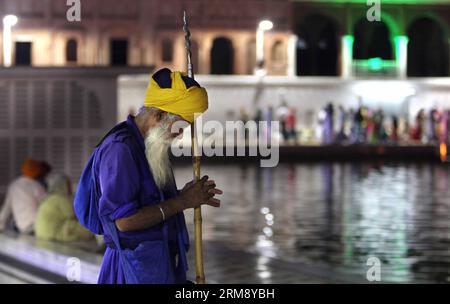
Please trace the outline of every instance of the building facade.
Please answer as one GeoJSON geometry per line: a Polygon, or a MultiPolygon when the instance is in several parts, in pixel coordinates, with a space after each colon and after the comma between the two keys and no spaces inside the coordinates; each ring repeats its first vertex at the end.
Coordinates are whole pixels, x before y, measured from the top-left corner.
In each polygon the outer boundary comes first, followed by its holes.
{"type": "Polygon", "coordinates": [[[180,69],[185,67],[184,35],[182,29],[182,11],[187,8],[192,36],[193,59],[198,74],[253,74],[256,66],[256,32],[259,21],[269,18],[274,24],[273,29],[264,33],[264,67],[269,75],[352,76],[449,76],[449,50],[450,0],[384,0],[380,6],[381,20],[373,22],[367,20],[368,10],[371,17],[376,15],[375,8],[367,5],[365,0],[231,0],[227,1],[219,0],[80,0],[81,21],[69,22],[67,18],[68,5],[66,0],[0,0],[0,11],[2,15],[15,14],[20,21],[12,28],[13,63],[20,65],[47,66],[103,66],[116,65],[168,67],[180,69]]]}
{"type": "Polygon", "coordinates": [[[64,172],[76,183],[86,162],[89,158],[95,146],[108,130],[115,124],[117,116],[117,81],[118,75],[136,73],[141,74],[146,73],[148,69],[132,68],[35,68],[20,67],[22,68],[0,69],[0,204],[7,185],[12,179],[20,174],[20,169],[23,162],[27,157],[49,161],[55,172],[64,172]]]}

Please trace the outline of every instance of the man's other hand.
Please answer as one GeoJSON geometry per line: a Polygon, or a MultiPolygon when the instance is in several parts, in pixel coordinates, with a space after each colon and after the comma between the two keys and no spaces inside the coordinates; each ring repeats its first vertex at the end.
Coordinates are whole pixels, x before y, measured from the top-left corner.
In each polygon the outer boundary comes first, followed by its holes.
{"type": "Polygon", "coordinates": [[[179,198],[183,205],[184,209],[193,208],[206,204],[215,207],[220,207],[220,200],[214,197],[215,195],[224,193],[223,191],[217,188],[214,180],[208,180],[209,177],[205,175],[199,180],[195,182],[191,182],[186,184],[182,190],[180,191],[179,198]]]}

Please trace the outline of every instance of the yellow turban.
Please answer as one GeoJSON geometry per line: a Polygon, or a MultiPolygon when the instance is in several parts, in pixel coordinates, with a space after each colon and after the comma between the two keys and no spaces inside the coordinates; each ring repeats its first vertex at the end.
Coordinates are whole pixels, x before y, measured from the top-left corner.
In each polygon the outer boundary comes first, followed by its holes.
{"type": "Polygon", "coordinates": [[[147,89],[144,104],[147,107],[154,107],[164,111],[172,113],[180,116],[192,124],[194,121],[194,113],[198,113],[200,114],[204,112],[208,109],[208,97],[205,89],[195,86],[188,88],[182,78],[185,74],[175,71],[170,73],[172,83],[171,88],[161,88],[152,76],[149,85],[147,89]]]}

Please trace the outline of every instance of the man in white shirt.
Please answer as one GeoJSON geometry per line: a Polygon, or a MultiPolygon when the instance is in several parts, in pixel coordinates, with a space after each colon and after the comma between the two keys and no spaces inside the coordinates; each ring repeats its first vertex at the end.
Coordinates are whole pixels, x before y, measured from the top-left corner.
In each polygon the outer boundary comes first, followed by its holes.
{"type": "Polygon", "coordinates": [[[4,230],[11,219],[12,218],[19,232],[29,234],[34,232],[34,225],[39,204],[47,194],[42,184],[37,179],[42,178],[44,171],[42,164],[38,161],[30,159],[27,159],[22,166],[22,175],[13,181],[9,186],[7,190],[6,198],[3,204],[0,214],[0,231],[4,230]]]}

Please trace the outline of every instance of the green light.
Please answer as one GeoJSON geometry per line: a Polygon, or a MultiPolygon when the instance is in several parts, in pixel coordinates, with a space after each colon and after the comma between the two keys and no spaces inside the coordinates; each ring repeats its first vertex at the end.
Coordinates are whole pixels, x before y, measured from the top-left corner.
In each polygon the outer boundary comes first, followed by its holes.
{"type": "Polygon", "coordinates": [[[406,55],[403,53],[407,52],[407,45],[409,40],[407,36],[397,36],[394,38],[395,48],[395,52],[397,61],[398,60],[404,55],[406,55]]]}
{"type": "Polygon", "coordinates": [[[345,35],[344,37],[343,35],[344,44],[350,49],[352,49],[353,48],[354,38],[352,35],[345,35]]]}
{"type": "Polygon", "coordinates": [[[398,76],[402,78],[406,77],[407,65],[407,52],[408,38],[409,37],[401,35],[403,36],[397,36],[394,38],[395,48],[396,63],[398,71],[398,76]]]}
{"type": "Polygon", "coordinates": [[[346,35],[342,37],[342,45],[343,43],[342,52],[342,72],[341,72],[343,77],[350,77],[352,72],[353,50],[354,37],[350,35],[346,35]]]}
{"type": "Polygon", "coordinates": [[[380,71],[383,67],[383,61],[381,58],[377,57],[375,58],[371,58],[367,60],[367,62],[369,70],[374,71],[380,71]]]}

